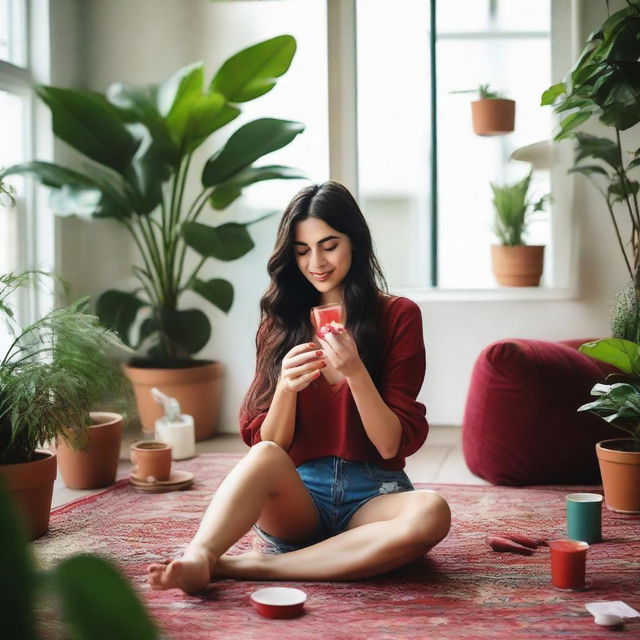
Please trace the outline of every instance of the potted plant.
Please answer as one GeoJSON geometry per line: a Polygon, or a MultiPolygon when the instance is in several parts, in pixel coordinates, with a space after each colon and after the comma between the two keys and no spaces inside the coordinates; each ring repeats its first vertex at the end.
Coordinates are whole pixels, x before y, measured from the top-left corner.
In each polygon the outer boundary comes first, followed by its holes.
{"type": "Polygon", "coordinates": [[[111,562],[92,554],[80,554],[65,559],[58,565],[45,571],[37,570],[31,558],[23,529],[5,491],[0,490],[0,562],[4,575],[3,579],[12,586],[3,590],[0,606],[0,638],[20,640],[35,640],[47,638],[72,637],[78,640],[94,640],[98,638],[111,638],[121,640],[158,640],[160,633],[132,587],[111,562]]]}
{"type": "MultiPolygon", "coordinates": [[[[9,326],[12,341],[5,352],[0,354],[0,475],[26,515],[31,538],[37,537],[47,532],[53,485],[56,475],[56,456],[42,447],[54,440],[65,441],[77,448],[84,448],[89,440],[89,430],[92,423],[90,412],[97,400],[122,387],[123,377],[118,367],[106,361],[105,350],[115,336],[108,330],[100,326],[96,317],[85,313],[87,299],[50,311],[24,328],[17,324],[9,298],[18,288],[33,284],[34,279],[46,275],[38,272],[0,275],[0,318],[9,326]]],[[[121,430],[117,432],[117,449],[111,466],[117,466],[121,430]]]]}
{"type": "Polygon", "coordinates": [[[482,136],[490,136],[501,135],[513,132],[515,121],[515,101],[507,98],[490,88],[489,84],[482,84],[476,89],[452,92],[456,93],[477,93],[479,98],[471,103],[473,129],[476,134],[482,136]]]}
{"type": "Polygon", "coordinates": [[[543,269],[544,253],[544,245],[527,245],[524,240],[531,214],[543,209],[548,196],[547,194],[536,201],[531,200],[528,194],[531,181],[532,171],[527,176],[514,184],[501,186],[491,183],[495,213],[493,229],[500,243],[491,247],[492,264],[493,272],[498,284],[505,286],[538,286],[543,269]]]}
{"type": "Polygon", "coordinates": [[[591,411],[627,433],[630,437],[606,440],[596,443],[596,451],[600,468],[607,507],[611,510],[624,513],[640,513],[640,346],[634,342],[617,338],[608,338],[584,344],[579,348],[583,353],[621,369],[622,375],[614,374],[606,379],[608,384],[595,384],[591,393],[598,398],[594,401],[583,405],[577,411],[591,411]]]}
{"type": "Polygon", "coordinates": [[[622,134],[628,131],[631,144],[637,135],[637,125],[640,120],[638,101],[640,94],[640,38],[636,37],[640,30],[640,0],[629,0],[624,8],[608,16],[604,23],[591,33],[578,60],[562,82],[553,85],[542,94],[541,105],[552,105],[555,112],[563,116],[555,140],[572,139],[576,142],[575,164],[570,171],[582,174],[591,180],[601,194],[612,222],[620,250],[631,281],[636,306],[640,298],[640,211],[637,197],[640,184],[632,177],[640,163],[640,148],[630,149],[622,134]],[[578,127],[595,118],[611,133],[611,137],[596,136],[578,131],[578,127]],[[629,236],[628,245],[623,240],[623,222],[618,216],[626,217],[629,236]]]}
{"type": "Polygon", "coordinates": [[[226,313],[233,303],[233,285],[222,278],[202,279],[201,269],[210,258],[228,262],[242,257],[255,246],[247,228],[257,220],[209,226],[198,221],[207,206],[219,212],[235,201],[246,187],[262,180],[304,178],[302,174],[286,166],[253,164],[263,156],[289,144],[305,128],[300,122],[263,118],[244,124],[202,162],[196,154],[214,132],[231,122],[241,113],[241,104],[268,93],[287,70],[297,47],[294,38],[285,34],[244,49],[224,62],[209,84],[205,84],[203,63],[189,64],[159,85],[138,86],[125,84],[112,84],[105,94],[42,86],[37,91],[52,112],[54,133],[92,161],[83,173],[52,163],[32,162],[7,168],[0,177],[16,173],[33,173],[52,190],[51,206],[59,214],[82,214],[113,219],[128,231],[138,251],[140,262],[132,268],[136,283],[134,291],[108,290],[99,297],[96,308],[100,321],[117,332],[125,344],[139,352],[126,369],[135,389],[140,417],[146,432],[151,432],[162,409],[152,399],[150,389],[156,386],[179,401],[183,412],[194,417],[197,440],[212,436],[217,420],[222,364],[193,358],[209,341],[212,332],[208,316],[198,308],[181,308],[181,298],[186,291],[194,292],[226,313]],[[186,186],[193,171],[199,171],[201,187],[196,197],[186,198],[186,186]]]}

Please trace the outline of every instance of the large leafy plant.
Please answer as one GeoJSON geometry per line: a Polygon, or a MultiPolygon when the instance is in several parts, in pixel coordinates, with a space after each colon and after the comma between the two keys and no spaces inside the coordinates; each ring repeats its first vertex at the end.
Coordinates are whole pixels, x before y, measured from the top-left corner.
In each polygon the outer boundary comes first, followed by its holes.
{"type": "Polygon", "coordinates": [[[85,554],[69,557],[50,570],[40,571],[34,566],[24,532],[6,491],[0,489],[0,564],[2,571],[0,598],[0,638],[20,640],[37,640],[56,637],[73,638],[80,640],[157,640],[161,635],[132,587],[111,562],[94,555],[85,554]]]}
{"type": "Polygon", "coordinates": [[[599,383],[594,386],[591,392],[597,399],[578,408],[578,411],[591,411],[627,433],[631,436],[634,450],[640,452],[640,346],[634,342],[617,338],[608,338],[581,345],[580,351],[603,362],[615,366],[621,371],[621,375],[613,374],[614,382],[607,384],[599,383]]]}
{"type": "Polygon", "coordinates": [[[7,168],[0,177],[18,173],[33,173],[52,190],[51,205],[55,212],[114,219],[129,232],[137,248],[141,262],[132,269],[138,284],[134,291],[107,290],[97,300],[97,312],[103,324],[116,330],[125,344],[147,351],[159,365],[171,365],[200,351],[209,341],[212,326],[202,309],[180,309],[180,297],[189,289],[226,313],[233,303],[233,284],[221,278],[203,279],[198,275],[209,258],[230,262],[245,255],[255,246],[247,228],[254,222],[227,222],[214,227],[198,221],[207,205],[219,212],[236,200],[247,186],[263,180],[302,178],[302,174],[286,166],[253,164],[265,155],[289,144],[305,128],[301,123],[269,118],[256,119],[240,127],[202,163],[195,162],[195,152],[207,142],[211,135],[241,115],[240,105],[268,93],[289,67],[297,46],[293,37],[284,35],[251,46],[226,60],[207,85],[202,62],[184,67],[162,83],[142,86],[118,83],[110,86],[105,94],[46,86],[37,87],[38,94],[51,110],[54,134],[85,156],[91,162],[81,171],[46,162],[32,162],[7,168]],[[191,170],[199,170],[201,189],[193,199],[186,196],[186,186],[191,170]],[[187,260],[187,254],[193,250],[196,260],[187,260]]]}
{"type": "Polygon", "coordinates": [[[640,210],[638,206],[639,182],[632,177],[640,163],[640,148],[628,152],[623,150],[622,134],[636,126],[640,119],[640,0],[627,0],[626,7],[610,15],[603,25],[591,33],[576,64],[563,81],[550,87],[542,95],[541,105],[553,105],[554,111],[563,115],[555,140],[571,138],[576,142],[575,166],[570,170],[583,174],[592,180],[602,195],[613,224],[620,249],[635,290],[636,299],[640,299],[640,210]],[[578,127],[593,117],[612,131],[612,138],[600,137],[577,131],[578,127]],[[621,225],[614,207],[618,202],[625,213],[630,231],[630,248],[626,247],[622,237],[621,225]]]}
{"type": "Polygon", "coordinates": [[[531,171],[525,178],[511,185],[498,185],[491,183],[495,213],[493,230],[502,245],[509,246],[525,245],[525,237],[532,213],[542,210],[548,196],[544,196],[534,202],[529,196],[529,190],[532,176],[531,171]]]}
{"type": "Polygon", "coordinates": [[[19,274],[0,275],[0,319],[8,328],[10,341],[6,352],[0,354],[0,464],[22,463],[34,459],[37,448],[57,438],[62,438],[78,449],[86,442],[88,427],[91,423],[89,413],[95,403],[109,396],[124,396],[126,383],[118,367],[106,360],[106,349],[118,339],[114,334],[100,325],[97,318],[86,311],[88,300],[83,299],[60,308],[55,308],[27,326],[19,326],[10,300],[18,288],[34,284],[34,280],[48,275],[38,272],[26,272],[19,274]]]}

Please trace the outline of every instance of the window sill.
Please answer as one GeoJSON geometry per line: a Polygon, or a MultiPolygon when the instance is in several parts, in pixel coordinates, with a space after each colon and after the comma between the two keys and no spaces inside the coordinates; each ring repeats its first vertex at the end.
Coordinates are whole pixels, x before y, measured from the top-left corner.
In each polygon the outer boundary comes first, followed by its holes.
{"type": "Polygon", "coordinates": [[[578,292],[573,288],[557,288],[540,286],[542,287],[500,287],[484,289],[442,289],[438,288],[426,289],[394,289],[393,294],[406,297],[417,303],[430,302],[515,302],[531,301],[574,300],[578,299],[578,292]]]}

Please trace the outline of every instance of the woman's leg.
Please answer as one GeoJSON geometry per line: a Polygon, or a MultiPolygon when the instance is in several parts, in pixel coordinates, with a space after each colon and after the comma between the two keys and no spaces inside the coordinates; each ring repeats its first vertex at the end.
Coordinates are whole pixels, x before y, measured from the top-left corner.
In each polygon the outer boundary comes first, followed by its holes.
{"type": "Polygon", "coordinates": [[[450,512],[447,502],[435,492],[421,490],[376,496],[356,511],[345,531],[333,537],[308,547],[288,553],[274,556],[257,556],[251,553],[237,556],[222,555],[216,573],[221,577],[252,579],[323,580],[354,580],[384,573],[408,563],[422,556],[432,547],[446,537],[450,527],[450,512]]]}
{"type": "Polygon", "coordinates": [[[185,551],[183,557],[168,564],[152,564],[148,569],[148,581],[153,589],[180,588],[187,592],[194,592],[206,586],[214,572],[219,557],[257,522],[266,531],[272,535],[292,541],[301,541],[312,535],[317,526],[317,514],[312,498],[300,478],[292,461],[286,452],[273,442],[262,442],[253,446],[248,453],[232,470],[224,480],[210,502],[197,532],[185,551]]]}

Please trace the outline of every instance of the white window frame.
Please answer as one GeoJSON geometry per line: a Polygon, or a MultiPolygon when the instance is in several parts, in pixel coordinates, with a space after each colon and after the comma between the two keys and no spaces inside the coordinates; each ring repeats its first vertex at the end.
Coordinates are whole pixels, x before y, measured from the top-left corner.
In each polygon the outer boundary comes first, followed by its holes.
{"type": "MultiPolygon", "coordinates": [[[[26,98],[25,162],[34,159],[49,159],[53,157],[53,138],[48,110],[36,97],[33,88],[36,83],[48,83],[50,76],[49,0],[25,0],[25,66],[19,66],[0,59],[0,89],[26,98]]],[[[46,189],[38,188],[34,179],[27,176],[24,197],[18,203],[18,232],[16,254],[17,258],[16,271],[32,268],[51,270],[53,266],[54,246],[53,216],[48,206],[46,189]]],[[[16,303],[18,318],[22,324],[31,322],[52,307],[53,293],[49,291],[23,289],[16,303]]]]}
{"type": "MultiPolygon", "coordinates": [[[[356,0],[327,0],[330,167],[330,177],[345,184],[358,200],[359,194],[358,176],[357,59],[356,35],[357,31],[356,0]]],[[[452,289],[425,287],[394,291],[418,301],[521,300],[577,299],[578,295],[576,226],[572,220],[574,177],[566,173],[573,163],[572,145],[564,143],[558,146],[560,158],[550,173],[555,215],[551,216],[551,245],[545,268],[551,270],[553,286],[532,288],[452,289]]],[[[580,0],[563,1],[551,0],[551,42],[552,82],[559,82],[579,54],[583,44],[581,31],[582,11],[580,0]],[[566,38],[566,26],[570,24],[570,37],[566,38]]]]}

